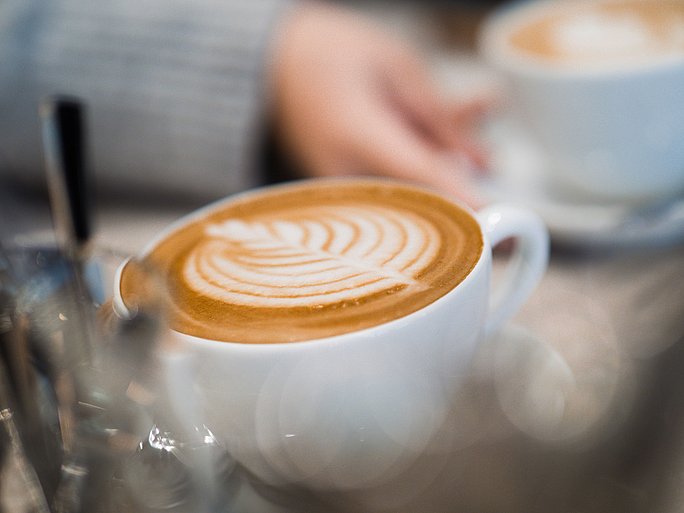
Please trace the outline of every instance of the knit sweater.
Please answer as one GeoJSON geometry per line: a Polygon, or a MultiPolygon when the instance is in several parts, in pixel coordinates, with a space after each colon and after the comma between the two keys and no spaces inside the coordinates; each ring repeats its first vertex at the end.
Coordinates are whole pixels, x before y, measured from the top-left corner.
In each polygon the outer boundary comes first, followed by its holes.
{"type": "Polygon", "coordinates": [[[131,190],[180,193],[211,198],[256,185],[259,179],[253,168],[253,154],[262,126],[263,115],[268,104],[267,65],[270,38],[288,0],[3,0],[0,4],[0,171],[35,181],[42,179],[43,159],[37,106],[45,95],[59,93],[76,95],[86,100],[91,159],[99,185],[131,190]]]}

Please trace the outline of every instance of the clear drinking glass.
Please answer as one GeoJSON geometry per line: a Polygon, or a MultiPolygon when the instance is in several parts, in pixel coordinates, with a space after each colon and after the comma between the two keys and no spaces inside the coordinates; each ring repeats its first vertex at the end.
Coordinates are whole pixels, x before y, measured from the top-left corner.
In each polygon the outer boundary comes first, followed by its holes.
{"type": "MultiPolygon", "coordinates": [[[[96,247],[83,265],[67,260],[54,245],[31,243],[3,247],[0,256],[0,295],[2,311],[2,354],[7,386],[0,389],[1,420],[6,433],[0,438],[2,453],[14,455],[13,465],[21,464],[26,478],[11,495],[16,499],[5,508],[18,512],[21,501],[34,500],[32,511],[75,512],[142,511],[167,510],[220,511],[222,483],[232,474],[232,460],[202,420],[202,413],[193,407],[184,412],[170,410],[165,375],[186,368],[187,357],[166,343],[165,282],[150,265],[113,250],[96,247]],[[135,267],[138,290],[129,296],[128,313],[114,311],[111,300],[116,273],[123,264],[135,267]]],[[[186,392],[192,394],[192,382],[187,382],[186,392]]]]}

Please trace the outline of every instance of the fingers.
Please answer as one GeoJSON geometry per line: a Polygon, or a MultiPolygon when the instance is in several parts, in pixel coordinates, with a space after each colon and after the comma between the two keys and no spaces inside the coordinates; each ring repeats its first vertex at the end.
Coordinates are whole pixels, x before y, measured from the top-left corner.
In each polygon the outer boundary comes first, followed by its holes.
{"type": "Polygon", "coordinates": [[[482,172],[488,168],[487,152],[481,144],[477,142],[474,129],[492,108],[495,102],[492,95],[484,95],[465,102],[453,102],[450,106],[440,95],[437,88],[420,64],[406,58],[402,64],[403,73],[394,73],[389,79],[388,97],[404,121],[414,129],[417,135],[423,138],[426,143],[442,150],[459,154],[469,162],[471,167],[482,172]]]}
{"type": "Polygon", "coordinates": [[[480,207],[482,202],[478,195],[472,179],[472,174],[466,165],[446,152],[429,144],[415,132],[412,126],[406,123],[405,119],[390,109],[383,109],[378,101],[366,106],[363,130],[358,130],[352,143],[357,165],[364,170],[374,174],[392,177],[429,186],[443,193],[457,198],[474,208],[480,207]]]}
{"type": "Polygon", "coordinates": [[[434,84],[422,68],[421,64],[406,56],[396,67],[401,69],[391,69],[387,78],[386,88],[387,99],[400,115],[423,137],[427,143],[443,148],[449,148],[453,146],[454,140],[454,132],[449,110],[447,109],[434,84]]]}
{"type": "Polygon", "coordinates": [[[497,98],[492,94],[484,94],[484,93],[465,101],[461,100],[452,102],[447,108],[450,111],[448,115],[452,123],[462,129],[468,129],[478,124],[491,112],[495,109],[498,103],[497,98]]]}
{"type": "Polygon", "coordinates": [[[486,173],[490,165],[488,153],[484,146],[477,138],[477,132],[483,121],[496,107],[497,101],[494,95],[488,94],[481,95],[464,101],[453,102],[448,108],[449,112],[449,117],[456,133],[454,146],[456,150],[469,159],[474,169],[481,174],[486,173]]]}
{"type": "Polygon", "coordinates": [[[389,85],[388,97],[393,100],[393,104],[400,116],[404,117],[406,122],[412,126],[420,136],[424,137],[426,143],[443,150],[461,149],[464,145],[463,140],[468,138],[464,130],[465,124],[458,123],[455,113],[441,95],[436,85],[426,71],[419,62],[406,58],[403,63],[401,73],[395,73],[389,85]]]}

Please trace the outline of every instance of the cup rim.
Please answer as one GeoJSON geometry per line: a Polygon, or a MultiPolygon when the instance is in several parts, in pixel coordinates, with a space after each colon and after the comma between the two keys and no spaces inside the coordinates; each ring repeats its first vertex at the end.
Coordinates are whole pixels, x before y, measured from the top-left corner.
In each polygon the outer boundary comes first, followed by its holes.
{"type": "MultiPolygon", "coordinates": [[[[663,55],[653,59],[612,66],[584,66],[580,67],[558,65],[540,58],[525,55],[510,48],[506,40],[509,34],[527,20],[552,12],[567,6],[567,3],[557,0],[527,0],[502,7],[492,14],[484,23],[478,35],[478,48],[485,61],[498,68],[521,75],[539,78],[570,80],[577,79],[609,79],[649,75],[653,73],[684,70],[684,53],[663,55]]],[[[576,0],[573,4],[574,9],[579,3],[587,5],[595,4],[597,0],[576,0]]],[[[608,3],[618,3],[623,0],[604,0],[608,3]]],[[[655,3],[659,0],[644,0],[655,3]]]]}
{"type": "MultiPolygon", "coordinates": [[[[472,281],[490,261],[491,250],[489,241],[475,211],[458,200],[426,187],[394,179],[367,177],[328,177],[324,178],[310,178],[259,187],[230,195],[212,202],[177,219],[163,229],[137,253],[137,257],[144,258],[162,241],[171,233],[221,207],[226,203],[236,201],[268,191],[298,187],[304,182],[349,183],[387,183],[397,186],[415,189],[444,199],[467,213],[475,222],[479,230],[482,242],[480,254],[474,266],[462,280],[442,296],[421,308],[404,316],[364,328],[336,335],[290,342],[246,343],[235,341],[224,341],[199,337],[169,328],[175,338],[207,347],[216,348],[222,346],[226,349],[250,351],[284,350],[292,351],[294,347],[303,348],[322,344],[333,345],[350,342],[341,339],[364,337],[371,331],[399,328],[417,316],[426,315],[427,311],[437,308],[445,301],[472,281]]],[[[115,273],[112,306],[117,314],[123,316],[129,315],[121,294],[120,287],[121,275],[130,258],[122,262],[115,273]]]]}
{"type": "Polygon", "coordinates": [[[485,238],[476,213],[472,208],[456,198],[448,196],[436,190],[423,185],[397,179],[381,177],[363,176],[354,177],[350,176],[343,177],[327,177],[305,178],[269,185],[259,186],[224,196],[186,214],[173,221],[156,234],[136,255],[145,257],[163,240],[171,233],[193,221],[221,208],[225,203],[238,201],[267,192],[290,189],[313,182],[323,184],[337,183],[342,184],[362,183],[370,185],[375,184],[386,184],[397,187],[416,190],[426,194],[438,197],[454,205],[464,211],[477,222],[480,229],[480,234],[485,238]]]}

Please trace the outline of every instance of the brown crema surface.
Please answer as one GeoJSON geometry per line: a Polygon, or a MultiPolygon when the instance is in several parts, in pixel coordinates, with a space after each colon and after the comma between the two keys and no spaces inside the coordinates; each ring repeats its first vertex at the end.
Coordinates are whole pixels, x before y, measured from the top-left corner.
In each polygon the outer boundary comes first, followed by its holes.
{"type": "MultiPolygon", "coordinates": [[[[671,52],[680,52],[684,54],[684,39],[680,36],[684,26],[684,0],[610,0],[605,2],[579,3],[567,2],[564,9],[549,9],[545,14],[543,6],[531,17],[531,21],[513,31],[509,38],[511,46],[520,52],[547,60],[561,62],[578,59],[577,55],[559,48],[554,42],[556,33],[562,25],[581,16],[600,16],[606,19],[623,20],[632,20],[639,23],[640,27],[648,34],[648,48],[643,49],[656,55],[671,52]]],[[[596,48],[594,53],[583,55],[582,58],[590,61],[597,58],[603,48],[596,48]]]]}
{"type": "MultiPolygon", "coordinates": [[[[449,292],[469,274],[484,251],[480,227],[470,214],[437,194],[402,184],[371,180],[322,180],[296,183],[237,196],[194,216],[162,239],[146,257],[164,276],[170,299],[170,326],[177,331],[205,339],[241,343],[277,343],[303,341],[342,334],[385,323],[417,311],[449,292]]],[[[124,303],[136,290],[135,276],[124,269],[120,282],[124,303]]]]}

